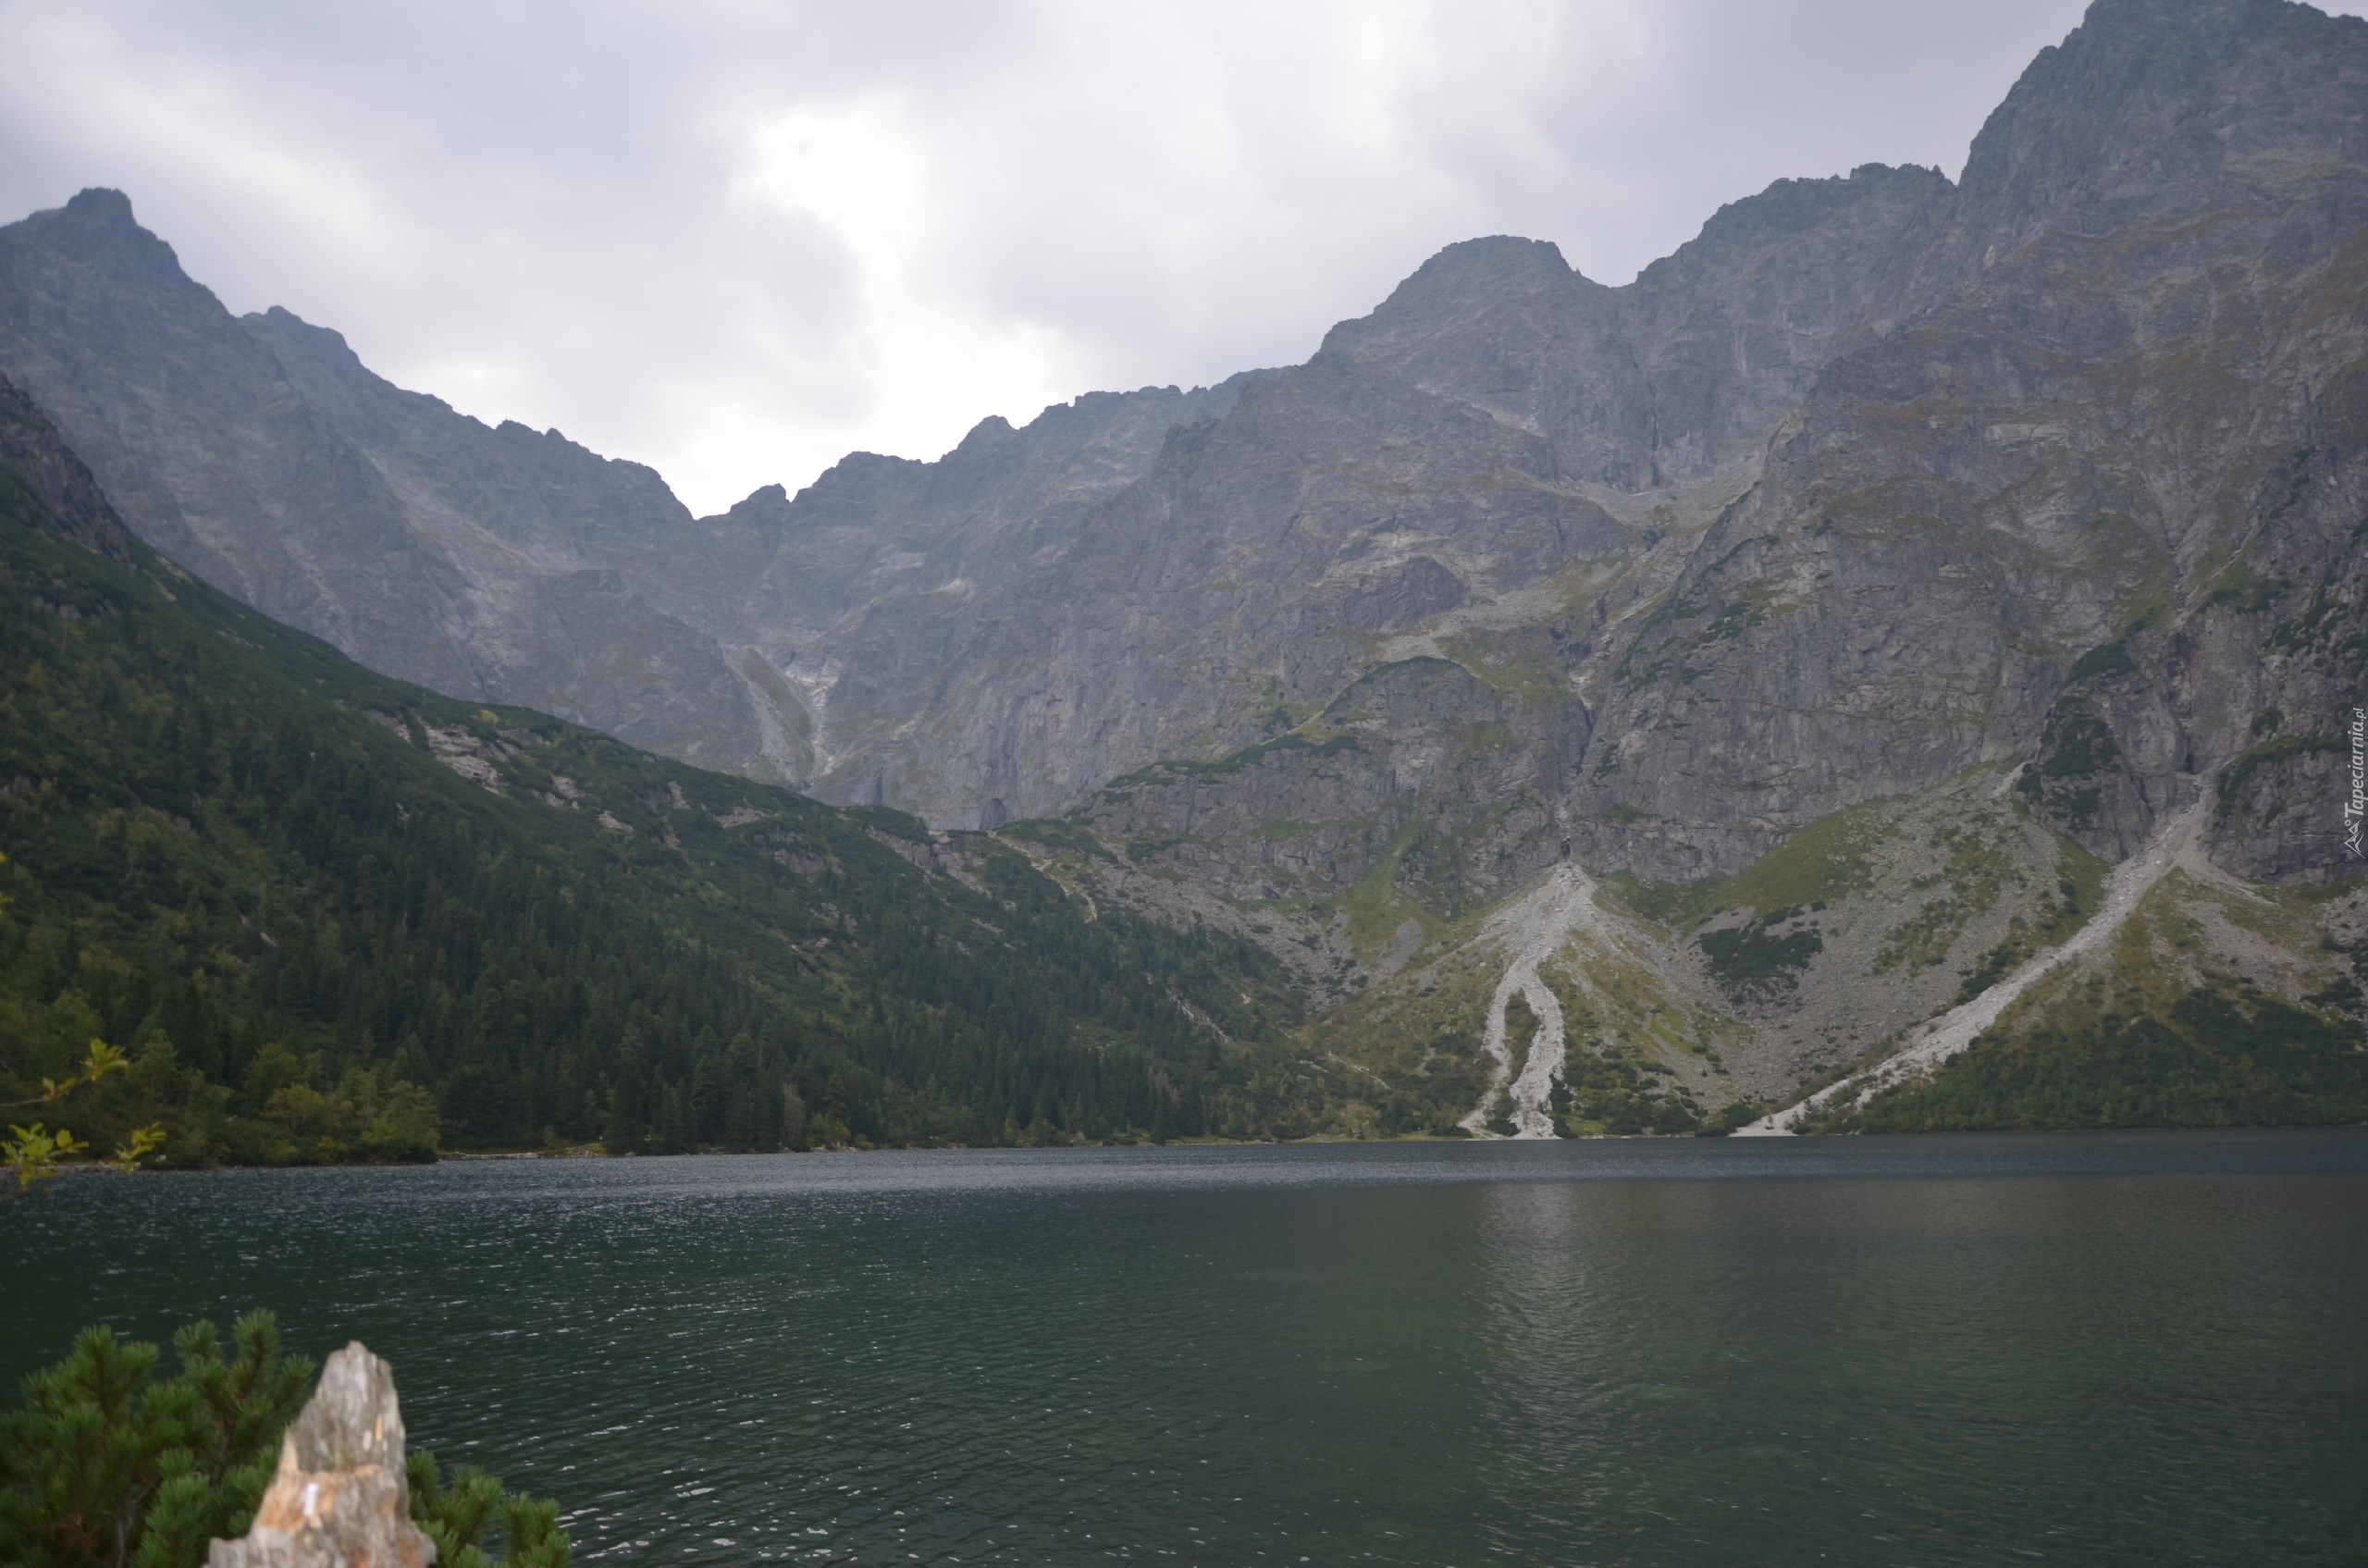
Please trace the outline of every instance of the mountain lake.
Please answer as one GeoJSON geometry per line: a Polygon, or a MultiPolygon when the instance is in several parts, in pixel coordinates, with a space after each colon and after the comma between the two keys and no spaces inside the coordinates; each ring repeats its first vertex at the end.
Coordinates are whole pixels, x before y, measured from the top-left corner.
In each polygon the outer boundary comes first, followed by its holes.
{"type": "Polygon", "coordinates": [[[900,1152],[78,1177],[0,1211],[0,1370],[11,1389],[92,1320],[159,1340],[188,1321],[273,1307],[292,1348],[318,1356],[355,1337],[392,1361],[413,1443],[561,1501],[579,1558],[672,1563],[1874,1564],[2354,1563],[2368,1531],[2368,1129],[2313,1130],[900,1152]]]}

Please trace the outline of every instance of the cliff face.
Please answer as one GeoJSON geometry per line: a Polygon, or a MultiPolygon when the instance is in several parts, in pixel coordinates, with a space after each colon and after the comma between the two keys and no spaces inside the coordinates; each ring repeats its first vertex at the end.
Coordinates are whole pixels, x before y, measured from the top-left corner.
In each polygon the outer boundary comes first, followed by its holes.
{"type": "Polygon", "coordinates": [[[1212,758],[1269,738],[1278,711],[1301,720],[1371,669],[1410,656],[1444,656],[1567,673],[1591,645],[1586,628],[1631,593],[1666,535],[1741,490],[1774,422],[1794,405],[1820,361],[1864,329],[1846,297],[1853,277],[1880,269],[1948,186],[1930,171],[1867,168],[1845,179],[1787,183],[1721,214],[1696,242],[1625,290],[1607,290],[1573,273],[1552,246],[1511,238],[1467,241],[1435,257],[1370,316],[1335,328],[1312,362],[1233,386],[1230,407],[1172,432],[1141,479],[1112,495],[1016,584],[988,589],[993,611],[946,616],[875,599],[829,694],[824,793],[907,801],[936,817],[1060,810],[1105,780],[1163,757],[1212,758]]]}
{"type": "Polygon", "coordinates": [[[0,230],[0,359],[67,433],[134,528],[176,559],[267,613],[317,634],[376,667],[468,698],[527,703],[580,717],[691,761],[759,772],[763,694],[734,675],[713,639],[673,616],[666,594],[625,586],[654,560],[711,561],[726,542],[698,530],[655,474],[512,424],[492,429],[369,374],[339,338],[279,311],[237,319],[181,272],[170,248],[134,224],[128,202],[113,191],[86,191],[64,207],[0,230]]]}
{"type": "MultiPolygon", "coordinates": [[[[2217,777],[2211,853],[2253,876],[2330,875],[2324,794],[2336,726],[2362,676],[2362,303],[2368,227],[2368,27],[2277,0],[2098,0],[2079,30],[2036,59],[1977,139],[1961,184],[1917,167],[1783,182],[1719,211],[1696,240],[1617,290],[1578,277],[1548,244],[1498,238],[1450,246],[1304,364],[1199,389],[1088,395],[1018,429],[991,419],[933,464],[855,454],[796,496],[763,489],[722,516],[691,520],[652,473],[510,425],[494,430],[373,377],[335,337],[280,313],[233,320],[106,191],[0,230],[0,361],[60,422],[140,530],[202,573],[380,666],[460,694],[536,704],[671,754],[967,826],[1076,809],[1210,886],[1248,887],[1284,853],[1265,821],[1462,823],[1399,891],[1442,918],[1561,855],[1658,882],[1731,874],[1800,828],[1859,801],[1930,788],[1977,764],[2029,759],[2020,798],[2091,849],[2119,857],[2217,777]],[[1452,768],[1406,765],[1437,747],[1440,704],[1471,708],[1452,768]],[[1159,764],[1202,769],[1114,805],[1096,791],[1159,764]]],[[[1359,886],[1402,836],[1393,828],[1326,848],[1320,881],[1359,886]]]]}
{"type": "Polygon", "coordinates": [[[1577,809],[1591,823],[1623,800],[1660,824],[1643,833],[1587,833],[1597,854],[1667,876],[1725,870],[1848,799],[1915,789],[1978,760],[2029,757],[2025,794],[2089,846],[2118,858],[2216,774],[2238,787],[2214,833],[2214,854],[2255,875],[2333,874],[2328,848],[2259,832],[2263,816],[2309,809],[2313,747],[2362,675],[2358,539],[2363,444],[2357,382],[2368,336],[2368,26],[2274,3],[2197,6],[2113,0],[2032,67],[1979,138],[1961,189],[1905,289],[1931,302],[1831,362],[1773,444],[1753,488],[1708,534],[1606,677],[1603,732],[1577,809]]]}

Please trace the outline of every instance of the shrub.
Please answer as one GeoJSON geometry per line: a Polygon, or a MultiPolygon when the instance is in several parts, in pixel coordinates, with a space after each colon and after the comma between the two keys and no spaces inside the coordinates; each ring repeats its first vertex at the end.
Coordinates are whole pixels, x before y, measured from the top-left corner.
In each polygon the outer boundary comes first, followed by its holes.
{"type": "MultiPolygon", "coordinates": [[[[258,1310],[237,1320],[228,1360],[212,1323],[200,1321],[174,1336],[180,1369],[167,1380],[156,1381],[157,1345],[119,1340],[106,1325],[83,1329],[67,1359],[25,1379],[23,1406],[0,1419],[0,1561],[14,1568],[200,1568],[212,1540],[245,1535],[273,1472],[282,1434],[303,1406],[315,1366],[308,1358],[284,1356],[274,1315],[258,1310]]],[[[505,1492],[483,1471],[464,1466],[444,1487],[433,1455],[422,1450],[408,1456],[412,1518],[436,1541],[443,1568],[492,1568],[485,1542],[498,1530],[512,1568],[567,1568],[571,1544],[558,1527],[556,1504],[505,1492]]]]}

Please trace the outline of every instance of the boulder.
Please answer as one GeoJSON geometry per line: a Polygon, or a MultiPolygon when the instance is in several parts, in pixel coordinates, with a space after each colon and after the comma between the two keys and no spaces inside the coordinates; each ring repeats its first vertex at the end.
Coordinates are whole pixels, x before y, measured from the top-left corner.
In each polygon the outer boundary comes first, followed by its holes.
{"type": "Polygon", "coordinates": [[[403,1429],[390,1366],[356,1340],[328,1358],[314,1397],[287,1432],[278,1468],[246,1537],[212,1543],[208,1568],[428,1568],[437,1556],[435,1545],[410,1519],[403,1429]]]}

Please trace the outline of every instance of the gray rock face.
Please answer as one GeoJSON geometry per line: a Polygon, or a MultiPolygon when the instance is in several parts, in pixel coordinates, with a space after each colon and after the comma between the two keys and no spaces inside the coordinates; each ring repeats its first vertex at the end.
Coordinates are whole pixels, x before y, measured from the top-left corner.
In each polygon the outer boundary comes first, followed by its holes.
{"type": "Polygon", "coordinates": [[[0,230],[0,368],[34,396],[91,464],[132,526],[182,563],[276,617],[313,631],[375,666],[461,695],[523,702],[598,722],[638,743],[721,768],[754,768],[763,697],[733,673],[722,649],[668,612],[662,591],[620,589],[655,560],[706,562],[720,544],[700,532],[654,474],[510,424],[494,430],[368,374],[339,338],[278,311],[237,320],[181,272],[169,248],[133,224],[128,202],[112,191],[86,191],[67,205],[0,230]]]}
{"type": "Polygon", "coordinates": [[[2334,738],[2363,680],[2362,372],[2368,360],[2368,26],[2276,0],[2098,0],[2078,30],[2035,61],[1978,138],[1961,185],[1917,167],[1783,182],[1719,211],[1696,240],[1618,290],[1579,278],[1549,245],[1499,237],[1449,247],[1304,364],[1199,389],[1089,395],[1018,428],[990,419],[934,464],[855,454],[795,498],[774,488],[694,522],[649,473],[512,426],[492,430],[370,376],[336,338],[279,313],[234,321],[104,191],[0,231],[0,364],[56,417],[140,529],[216,581],[399,674],[578,717],[652,748],[965,826],[1074,809],[1162,870],[1248,895],[1288,870],[1287,901],[1363,885],[1386,858],[1395,895],[1442,917],[1561,851],[1655,882],[1733,872],[1804,824],[1866,799],[1928,789],[1982,761],[2024,760],[2020,799],[2095,850],[2116,856],[2217,781],[2213,854],[2248,875],[2335,875],[2334,738]]]}
{"type": "Polygon", "coordinates": [[[279,1463],[248,1535],[238,1541],[215,1540],[208,1554],[209,1568],[426,1568],[437,1559],[435,1545],[410,1519],[404,1431],[389,1366],[355,1340],[328,1358],[314,1395],[284,1437],[279,1463]]]}
{"type": "Polygon", "coordinates": [[[42,504],[64,524],[70,538],[127,566],[134,560],[130,540],[86,466],[70,451],[54,439],[43,439],[48,429],[35,404],[20,389],[0,377],[0,468],[31,487],[42,504]]]}
{"type": "MultiPolygon", "coordinates": [[[[1745,499],[1706,534],[1671,595],[1645,621],[1608,681],[1601,735],[1577,807],[1596,855],[1668,878],[1731,869],[1848,799],[1917,789],[1980,759],[2033,758],[2025,793],[2090,846],[2116,858],[2255,747],[2254,722],[2275,709],[2323,726],[2360,680],[2359,468],[2367,451],[2353,384],[2368,338],[2360,278],[2368,253],[2368,27],[2272,2],[2199,6],[2106,0],[2062,48],[2043,54],[1978,140],[1961,193],[1917,270],[1934,302],[1826,365],[1745,499]],[[1616,801],[1650,814],[1647,832],[1612,832],[1602,818],[1616,801]],[[2315,601],[2325,611],[2307,636],[2288,622],[2315,601]]],[[[2238,846],[2233,826],[2215,850],[2256,874],[2335,874],[2328,837],[2309,853],[2238,846]]]]}
{"type": "Polygon", "coordinates": [[[1029,617],[1045,614],[1048,586],[1098,507],[1144,476],[1170,433],[1228,411],[1252,375],[1215,389],[1090,395],[1046,411],[1022,431],[991,417],[934,464],[856,453],[792,500],[777,487],[755,494],[726,516],[762,546],[764,563],[743,583],[712,582],[708,601],[732,610],[732,627],[801,702],[802,748],[784,764],[793,776],[832,800],[899,805],[956,825],[1048,809],[1047,793],[1023,757],[988,759],[940,725],[963,726],[971,716],[947,713],[980,640],[1006,628],[1026,636],[1029,617]]]}
{"type": "Polygon", "coordinates": [[[1424,266],[1370,316],[1334,328],[1324,351],[1347,354],[1363,370],[1481,410],[1548,439],[1556,475],[1626,492],[1657,492],[1708,478],[1732,464],[1757,461],[1780,421],[1801,401],[1823,364],[1868,334],[1877,302],[1896,290],[1894,278],[1935,217],[1947,211],[1953,189],[1937,170],[1866,165],[1845,179],[1783,180],[1714,215],[1699,236],[1620,290],[1602,287],[1570,270],[1552,245],[1503,238],[1453,245],[1424,266]]]}
{"type": "Polygon", "coordinates": [[[1426,656],[1375,667],[1356,680],[1316,717],[1215,763],[1164,762],[1125,776],[1096,792],[1076,813],[1083,825],[1137,862],[1176,871],[1238,906],[1271,905],[1323,934],[1341,965],[1395,952],[1400,962],[1438,921],[1503,898],[1562,858],[1568,842],[1558,801],[1589,739],[1585,710],[1560,683],[1483,678],[1462,664],[1426,656]]]}

